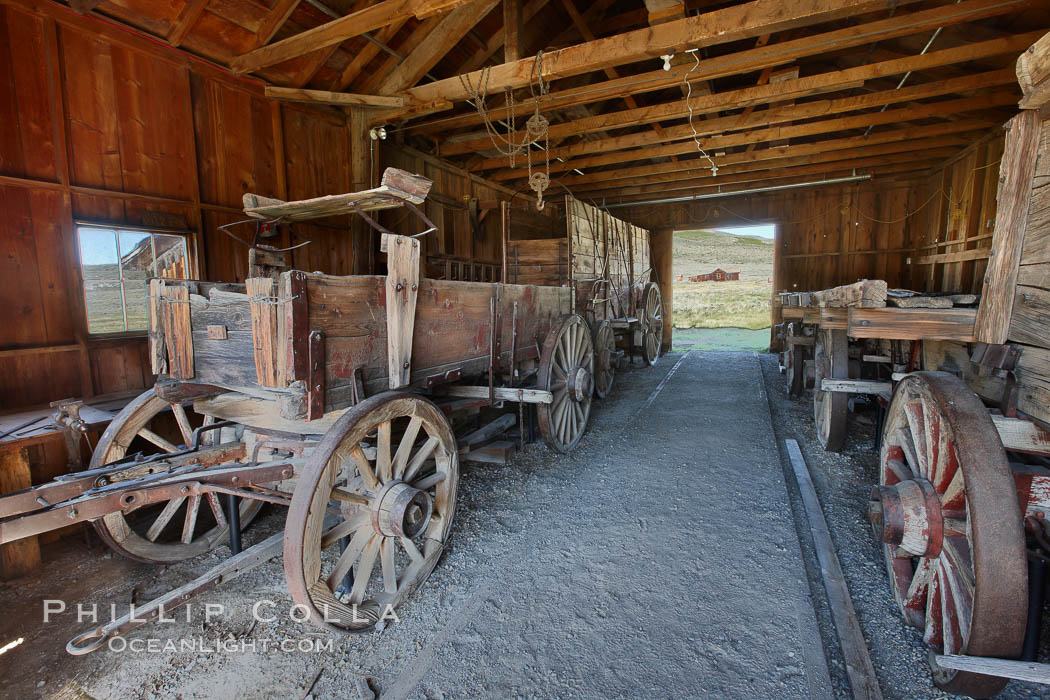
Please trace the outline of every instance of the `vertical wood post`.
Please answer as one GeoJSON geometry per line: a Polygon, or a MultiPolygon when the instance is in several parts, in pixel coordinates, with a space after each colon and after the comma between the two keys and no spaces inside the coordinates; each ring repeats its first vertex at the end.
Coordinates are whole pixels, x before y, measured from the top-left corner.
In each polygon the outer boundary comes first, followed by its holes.
{"type": "MultiPolygon", "coordinates": [[[[349,111],[348,126],[348,138],[350,154],[350,169],[351,191],[359,191],[369,189],[372,185],[372,143],[368,135],[368,116],[365,110],[359,107],[350,107],[349,111]]],[[[374,233],[370,227],[361,217],[353,216],[351,220],[351,233],[353,244],[353,259],[351,263],[350,274],[372,274],[374,270],[371,262],[374,233]]]]}
{"type": "Polygon", "coordinates": [[[521,43],[521,32],[523,20],[522,0],[503,0],[504,34],[504,63],[520,60],[522,56],[521,43]]]}
{"type": "Polygon", "coordinates": [[[650,264],[657,278],[662,298],[663,337],[661,346],[663,352],[669,351],[671,346],[673,333],[673,313],[672,309],[673,285],[673,229],[659,229],[650,232],[650,264]]]}
{"type": "Polygon", "coordinates": [[[383,234],[381,248],[387,253],[388,271],[386,282],[386,311],[389,389],[395,390],[410,384],[412,345],[416,304],[419,280],[419,240],[397,235],[383,234]]]}
{"type": "MultiPolygon", "coordinates": [[[[30,537],[0,546],[0,573],[5,580],[22,576],[39,567],[40,563],[39,545],[36,537],[30,537]]],[[[22,447],[7,447],[0,448],[0,495],[31,487],[31,474],[26,449],[22,447]]]]}

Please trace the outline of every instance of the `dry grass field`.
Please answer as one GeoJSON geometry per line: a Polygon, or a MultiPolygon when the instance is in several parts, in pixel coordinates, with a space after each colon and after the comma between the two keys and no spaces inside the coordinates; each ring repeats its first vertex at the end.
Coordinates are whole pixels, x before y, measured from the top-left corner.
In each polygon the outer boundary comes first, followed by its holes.
{"type": "Polygon", "coordinates": [[[674,274],[676,279],[681,274],[686,281],[674,282],[674,324],[676,328],[741,328],[754,330],[768,327],[770,322],[770,301],[772,286],[773,243],[763,239],[705,231],[691,231],[674,234],[674,274]],[[721,282],[688,282],[688,277],[713,271],[716,267],[740,270],[740,280],[721,282]]]}

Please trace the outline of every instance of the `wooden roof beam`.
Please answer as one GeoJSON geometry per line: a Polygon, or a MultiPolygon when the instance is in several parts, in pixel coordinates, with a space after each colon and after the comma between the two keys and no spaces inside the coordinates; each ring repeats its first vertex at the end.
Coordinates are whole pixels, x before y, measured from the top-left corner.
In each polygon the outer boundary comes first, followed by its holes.
{"type": "MultiPolygon", "coordinates": [[[[986,56],[1019,53],[1042,35],[1042,30],[995,40],[927,53],[922,55],[892,60],[786,81],[697,97],[667,103],[580,119],[549,127],[550,139],[562,139],[568,136],[593,131],[627,127],[687,117],[691,106],[694,114],[775,102],[806,96],[858,87],[865,81],[929,67],[963,62],[986,56]]],[[[490,138],[485,134],[468,138],[458,137],[442,144],[441,153],[450,156],[488,148],[490,138]]],[[[959,87],[958,92],[974,88],[959,87]]],[[[803,103],[799,108],[805,110],[809,106],[803,103]]]]}
{"type": "MultiPolygon", "coordinates": [[[[985,96],[937,102],[919,108],[897,109],[815,121],[786,127],[776,126],[711,137],[700,141],[709,154],[736,146],[745,146],[753,142],[764,142],[784,138],[794,138],[827,134],[872,126],[893,124],[908,120],[954,116],[964,112],[983,109],[991,106],[1012,104],[1017,101],[1014,92],[1000,92],[985,96]]],[[[567,170],[643,160],[660,156],[679,155],[696,152],[696,144],[690,141],[577,158],[563,162],[556,160],[558,149],[552,149],[550,167],[552,173],[567,170]]],[[[489,177],[498,181],[517,179],[523,176],[515,170],[506,170],[489,177]]],[[[959,123],[969,123],[971,130],[992,127],[993,121],[964,119],[959,123]]]]}
{"type": "Polygon", "coordinates": [[[183,7],[173,23],[171,28],[166,37],[166,40],[171,46],[176,47],[180,46],[205,9],[209,0],[189,0],[183,7]]]}
{"type": "MultiPolygon", "coordinates": [[[[506,27],[502,27],[491,35],[485,43],[484,47],[475,52],[458,70],[464,73],[473,71],[481,67],[498,51],[505,46],[506,27]]],[[[523,24],[527,24],[540,10],[548,4],[549,0],[529,0],[524,6],[522,12],[523,24]]]]}
{"type": "Polygon", "coordinates": [[[377,96],[283,87],[266,86],[263,91],[266,97],[287,101],[342,106],[352,106],[382,108],[399,108],[404,106],[404,99],[396,96],[377,96]]]}
{"type": "MultiPolygon", "coordinates": [[[[568,14],[572,21],[586,41],[594,41],[597,37],[591,30],[587,22],[582,16],[575,5],[574,0],[560,0],[561,4],[568,14]]],[[[629,110],[638,110],[640,106],[632,95],[625,95],[620,99],[623,99],[629,110]]],[[[607,78],[615,80],[621,77],[619,72],[614,67],[608,67],[602,70],[607,78]]],[[[663,129],[659,124],[654,122],[651,127],[659,136],[663,137],[663,129]]],[[[676,160],[676,156],[671,159],[676,160]]]]}
{"type": "Polygon", "coordinates": [[[672,191],[678,189],[686,189],[696,184],[713,183],[731,175],[756,174],[775,172],[794,167],[811,166],[817,171],[850,167],[862,167],[889,162],[903,162],[921,157],[933,159],[938,162],[961,151],[966,146],[956,144],[937,148],[920,147],[913,149],[895,151],[891,153],[864,156],[844,153],[828,153],[819,160],[796,157],[761,163],[754,163],[741,166],[730,166],[719,170],[718,178],[712,178],[710,170],[699,169],[687,177],[665,180],[640,180],[620,184],[610,187],[576,187],[571,190],[593,197],[627,192],[632,188],[643,188],[647,192],[672,191]]]}
{"type": "Polygon", "coordinates": [[[705,173],[697,173],[695,177],[678,179],[673,181],[625,186],[608,191],[598,190],[576,189],[580,197],[609,197],[642,194],[658,194],[666,192],[673,196],[676,191],[690,189],[700,186],[733,184],[739,182],[765,179],[775,172],[777,177],[786,174],[822,174],[827,172],[855,168],[859,170],[880,166],[923,161],[933,165],[959,152],[961,147],[930,149],[857,158],[852,157],[834,158],[818,163],[808,163],[801,161],[774,167],[742,169],[712,177],[709,170],[705,173]]]}
{"type": "MultiPolygon", "coordinates": [[[[674,197],[691,197],[700,195],[715,194],[726,196],[732,195],[737,190],[743,191],[766,185],[781,185],[809,183],[850,176],[854,173],[849,167],[845,169],[814,174],[771,174],[764,177],[753,178],[747,175],[734,176],[734,181],[694,188],[673,193],[674,197]],[[742,185],[727,190],[725,185],[742,185]]],[[[892,176],[905,177],[926,174],[930,167],[930,162],[922,160],[906,163],[875,166],[860,175],[868,174],[880,178],[892,176]]],[[[592,203],[605,204],[639,202],[654,199],[654,193],[620,196],[595,202],[592,198],[592,203]]]]}
{"type": "MultiPolygon", "coordinates": [[[[881,133],[875,141],[865,137],[824,140],[816,143],[804,143],[791,146],[776,146],[765,149],[729,153],[719,159],[719,175],[731,167],[740,171],[782,166],[790,161],[805,159],[804,162],[822,162],[849,157],[862,157],[930,148],[956,148],[968,145],[966,138],[958,135],[937,133],[940,126],[881,133]],[[912,133],[929,128],[935,135],[926,137],[912,133]]],[[[710,172],[705,159],[692,160],[607,171],[592,172],[582,175],[565,175],[559,178],[560,183],[573,188],[602,189],[671,180],[702,172],[710,172]]]]}
{"type": "MultiPolygon", "coordinates": [[[[727,55],[703,59],[690,78],[695,81],[772,68],[795,60],[836,50],[840,50],[890,38],[935,30],[939,27],[988,18],[1019,10],[1031,4],[1031,0],[965,0],[959,3],[908,14],[900,13],[888,19],[769,45],[727,55]]],[[[681,85],[690,66],[674,66],[670,72],[658,70],[594,84],[585,89],[555,90],[543,99],[543,110],[553,110],[577,104],[613,99],[623,94],[639,94],[681,85]]],[[[446,133],[453,129],[482,124],[482,118],[475,111],[465,114],[412,126],[421,133],[446,133]]],[[[504,119],[509,115],[509,109],[501,108],[490,111],[492,118],[504,119]]],[[[519,108],[532,108],[532,102],[524,102],[519,108]]]]}
{"type": "MultiPolygon", "coordinates": [[[[696,46],[710,46],[798,27],[811,25],[886,8],[886,1],[870,0],[754,0],[750,2],[663,24],[592,41],[547,53],[538,72],[536,59],[530,58],[493,67],[487,78],[493,89],[525,87],[536,80],[538,74],[547,80],[596,71],[609,67],[635,62],[696,46]]],[[[469,91],[458,76],[416,87],[406,91],[410,100],[422,102],[444,99],[455,101],[470,97],[469,91]]],[[[483,76],[476,71],[468,76],[475,86],[483,76]]]]}
{"type": "Polygon", "coordinates": [[[663,184],[650,186],[628,187],[621,190],[606,192],[578,192],[576,198],[620,201],[632,197],[652,198],[653,195],[674,197],[697,193],[701,191],[716,191],[729,185],[739,185],[745,183],[759,183],[787,177],[830,178],[853,174],[856,168],[858,176],[879,170],[904,167],[908,169],[923,170],[944,160],[947,155],[958,153],[960,149],[945,151],[930,151],[926,153],[901,153],[873,158],[864,158],[863,162],[846,162],[754,172],[747,172],[715,177],[698,177],[689,181],[681,181],[672,187],[663,184]]]}
{"type": "MultiPolygon", "coordinates": [[[[638,147],[649,147],[654,153],[669,149],[677,153],[696,150],[692,142],[694,126],[704,141],[723,136],[728,132],[776,126],[788,130],[795,128],[781,126],[791,121],[835,115],[897,103],[929,98],[958,92],[961,84],[984,87],[1012,86],[1005,69],[970,77],[842,98],[818,100],[799,105],[756,112],[747,117],[736,115],[700,122],[665,128],[665,134],[677,140],[689,140],[690,144],[656,145],[649,133],[633,134],[555,148],[550,153],[552,158],[575,159],[575,163],[609,164],[637,159],[623,150],[638,147]]],[[[938,116],[952,114],[942,110],[946,102],[940,102],[941,107],[923,104],[892,110],[900,120],[923,118],[933,108],[938,116]]],[[[954,105],[965,106],[970,110],[1009,104],[1014,92],[1002,91],[989,102],[986,95],[979,101],[951,101],[954,105]]],[[[479,162],[476,169],[505,168],[506,160],[496,157],[479,162]]],[[[512,170],[501,170],[490,177],[499,180],[521,177],[512,170]]],[[[560,169],[564,163],[551,164],[552,170],[560,169]]]]}
{"type": "Polygon", "coordinates": [[[339,44],[346,40],[377,29],[389,24],[412,17],[423,19],[468,3],[473,0],[385,0],[340,18],[305,31],[283,40],[259,48],[235,58],[230,63],[230,68],[233,72],[241,74],[286,61],[320,49],[339,44]]]}
{"type": "Polygon", "coordinates": [[[412,47],[411,51],[405,58],[387,77],[379,88],[377,93],[385,95],[393,95],[415,84],[435,65],[480,21],[498,4],[499,0],[477,0],[452,10],[441,18],[434,29],[422,42],[412,47]]]}

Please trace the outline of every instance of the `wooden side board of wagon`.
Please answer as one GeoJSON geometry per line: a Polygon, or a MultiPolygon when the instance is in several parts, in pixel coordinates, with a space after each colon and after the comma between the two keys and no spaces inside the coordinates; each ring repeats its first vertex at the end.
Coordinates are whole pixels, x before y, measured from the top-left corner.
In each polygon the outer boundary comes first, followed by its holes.
{"type": "Polygon", "coordinates": [[[649,367],[659,359],[663,335],[663,300],[652,270],[649,231],[613,217],[606,212],[567,195],[555,214],[546,215],[504,203],[502,209],[503,243],[503,272],[505,281],[534,283],[569,287],[572,291],[573,311],[585,318],[590,328],[596,355],[595,393],[600,398],[607,396],[613,385],[616,371],[639,358],[649,367]]]}
{"type": "Polygon", "coordinates": [[[915,341],[929,339],[968,342],[973,341],[976,310],[970,307],[977,300],[975,295],[933,295],[889,288],[883,280],[862,280],[853,284],[812,292],[781,294],[782,312],[786,322],[784,341],[787,346],[782,361],[788,380],[789,395],[797,396],[805,389],[813,389],[814,416],[818,437],[825,450],[838,451],[844,445],[850,396],[867,395],[888,404],[893,385],[893,376],[919,366],[911,358],[917,355],[915,341]]]}

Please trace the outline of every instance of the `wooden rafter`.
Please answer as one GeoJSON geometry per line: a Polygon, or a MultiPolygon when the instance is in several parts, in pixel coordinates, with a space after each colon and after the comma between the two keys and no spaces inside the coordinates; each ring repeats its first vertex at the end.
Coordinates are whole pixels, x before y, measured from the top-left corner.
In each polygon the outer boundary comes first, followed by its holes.
{"type": "MultiPolygon", "coordinates": [[[[594,41],[597,37],[591,30],[587,22],[579,12],[573,0],[559,0],[574,24],[586,41],[594,41]]],[[[640,108],[633,95],[626,95],[622,97],[629,110],[636,110],[640,108]]],[[[614,80],[621,77],[620,73],[613,67],[602,69],[607,78],[614,80]]],[[[651,127],[656,134],[662,137],[664,129],[657,123],[652,123],[651,127]]],[[[560,138],[552,135],[554,139],[560,138]]]]}
{"type": "MultiPolygon", "coordinates": [[[[960,150],[967,144],[958,137],[938,137],[931,139],[910,140],[905,138],[907,134],[900,133],[897,140],[890,143],[852,149],[832,150],[823,150],[815,154],[792,154],[764,161],[747,161],[737,162],[727,158],[714,182],[725,176],[748,172],[770,171],[805,165],[833,164],[850,161],[860,164],[864,159],[906,154],[910,156],[922,152],[935,152],[946,158],[960,150]]],[[[694,160],[694,169],[669,174],[611,180],[593,178],[589,183],[578,183],[567,177],[561,178],[559,182],[573,188],[573,191],[594,192],[604,190],[622,190],[629,187],[662,185],[675,190],[679,182],[712,177],[711,172],[702,161],[694,160]]],[[[750,155],[744,151],[740,155],[750,155]]]]}
{"type": "Polygon", "coordinates": [[[395,94],[415,84],[435,65],[480,21],[499,4],[499,0],[478,0],[455,9],[440,18],[435,28],[422,42],[412,47],[411,51],[399,65],[387,76],[378,92],[387,95],[395,94]]]}
{"type": "MultiPolygon", "coordinates": [[[[483,65],[505,45],[505,27],[502,27],[492,34],[485,43],[484,47],[480,48],[465,62],[458,69],[458,73],[468,73],[477,69],[483,65]]],[[[540,10],[548,4],[549,0],[530,0],[523,6],[523,24],[527,24],[540,10]]]]}
{"type": "Polygon", "coordinates": [[[439,13],[451,10],[461,5],[468,4],[472,0],[385,0],[366,8],[277,42],[259,48],[233,59],[230,63],[230,69],[237,73],[246,73],[299,57],[307,53],[342,43],[346,40],[377,29],[386,25],[412,17],[423,19],[439,13]]]}
{"type": "MultiPolygon", "coordinates": [[[[945,126],[935,125],[902,131],[898,130],[871,134],[867,137],[852,137],[797,144],[793,146],[775,146],[764,149],[731,152],[719,158],[720,174],[729,166],[753,165],[755,169],[779,167],[780,163],[792,158],[806,158],[808,162],[819,162],[834,153],[860,157],[927,148],[944,148],[965,146],[969,141],[957,133],[954,126],[945,126]]],[[[691,171],[710,170],[703,158],[673,163],[664,163],[596,172],[581,175],[565,174],[558,181],[570,187],[584,187],[590,189],[602,189],[667,180],[678,178],[691,171]]]]}
{"type": "MultiPolygon", "coordinates": [[[[1010,37],[927,53],[922,55],[870,64],[858,67],[717,94],[695,97],[688,102],[683,100],[571,121],[550,127],[551,139],[564,138],[568,135],[647,124],[689,116],[689,106],[698,114],[724,109],[727,104],[739,107],[755,104],[768,104],[810,95],[858,87],[868,80],[903,73],[925,67],[952,64],[989,56],[1019,53],[1044,33],[1037,31],[1010,37]]],[[[473,138],[450,140],[443,144],[442,153],[452,155],[484,149],[488,142],[487,134],[473,138]]],[[[955,91],[962,91],[986,87],[976,80],[972,86],[963,79],[955,91]]],[[[797,107],[804,114],[815,116],[823,112],[814,113],[807,103],[797,107]]],[[[669,140],[661,133],[661,140],[669,140]]]]}
{"type": "Polygon", "coordinates": [[[380,108],[398,108],[403,106],[404,98],[393,96],[378,96],[305,89],[265,86],[265,97],[287,101],[344,106],[356,106],[380,108]]]}
{"type": "MultiPolygon", "coordinates": [[[[702,59],[701,64],[690,76],[693,81],[707,80],[771,68],[793,61],[911,34],[935,31],[939,27],[979,20],[1014,12],[1030,5],[1032,0],[965,0],[959,3],[912,13],[899,12],[890,18],[832,31],[780,42],[726,55],[702,59]]],[[[609,100],[625,94],[639,94],[681,85],[690,66],[676,66],[669,72],[658,70],[592,84],[585,90],[552,91],[544,100],[544,108],[550,110],[586,103],[609,100]]],[[[446,133],[450,129],[481,124],[481,118],[475,112],[412,127],[422,133],[446,133]]],[[[509,114],[507,109],[496,109],[489,112],[493,118],[504,118],[509,114]]]]}
{"type": "Polygon", "coordinates": [[[171,28],[166,38],[169,44],[176,47],[180,46],[207,6],[209,0],[188,0],[173,23],[171,28]]]}
{"type": "Polygon", "coordinates": [[[392,40],[409,20],[405,19],[386,26],[377,31],[374,37],[375,42],[367,41],[357,50],[352,53],[351,59],[332,85],[332,89],[341,91],[347,88],[382,50],[379,44],[389,45],[392,40]]]}
{"type": "MultiPolygon", "coordinates": [[[[493,67],[489,76],[490,84],[497,89],[525,87],[536,80],[538,73],[547,80],[596,71],[609,67],[643,60],[665,53],[695,46],[724,44],[769,33],[815,24],[882,9],[885,4],[868,0],[797,0],[789,4],[778,0],[754,0],[749,2],[644,29],[595,40],[549,53],[537,73],[537,61],[531,58],[493,67]]],[[[413,101],[431,101],[436,99],[461,100],[469,97],[469,90],[457,77],[413,87],[405,92],[413,101]]],[[[469,77],[476,85],[481,77],[476,72],[469,77]]]]}
{"type": "Polygon", "coordinates": [[[300,0],[277,0],[263,20],[256,34],[254,48],[266,45],[286,22],[299,4],[300,0]]]}
{"type": "MultiPolygon", "coordinates": [[[[761,143],[783,138],[797,138],[864,128],[871,126],[896,124],[905,121],[936,117],[957,117],[960,113],[996,106],[1006,106],[1017,102],[1013,92],[1000,92],[986,96],[943,101],[932,104],[858,115],[832,118],[784,127],[776,126],[711,137],[701,140],[706,151],[713,152],[736,146],[745,146],[753,142],[761,143]]],[[[559,149],[552,149],[551,172],[557,172],[570,169],[610,165],[663,156],[688,154],[696,151],[696,144],[688,142],[606,153],[577,158],[563,162],[554,159],[560,157],[559,149]]],[[[505,170],[490,176],[496,180],[510,180],[522,177],[516,170],[505,170]]],[[[987,119],[968,120],[974,129],[988,128],[994,123],[987,119]]],[[[505,166],[503,159],[486,159],[495,166],[505,166]]]]}
{"type": "MultiPolygon", "coordinates": [[[[376,69],[367,71],[351,83],[351,87],[358,93],[367,94],[376,94],[387,78],[400,64],[401,59],[393,55],[388,55],[376,69]]],[[[439,18],[431,17],[416,25],[408,35],[395,49],[405,53],[412,47],[418,46],[427,39],[437,26],[439,18]]]]}
{"type": "MultiPolygon", "coordinates": [[[[776,128],[785,132],[785,137],[809,135],[807,130],[823,123],[818,122],[793,126],[783,126],[792,121],[841,114],[868,108],[955,93],[959,91],[955,81],[942,81],[898,90],[888,90],[849,97],[817,100],[798,105],[755,112],[748,117],[732,116],[667,128],[665,133],[671,138],[691,141],[694,126],[701,136],[706,150],[708,141],[718,140],[724,132],[764,128],[776,128]]],[[[622,162],[635,159],[626,149],[649,146],[654,154],[668,155],[695,152],[696,146],[690,142],[653,146],[650,134],[642,133],[597,140],[553,149],[550,156],[561,158],[577,158],[577,163],[593,163],[598,159],[604,164],[622,162]],[[588,156],[595,153],[605,154],[600,156],[588,156]]],[[[946,116],[954,114],[944,106],[950,104],[962,111],[971,111],[1010,104],[1016,97],[1012,90],[1004,90],[987,95],[890,110],[898,119],[923,118],[927,116],[946,116]]],[[[1002,70],[965,79],[968,84],[981,84],[985,87],[1008,83],[1002,70]]],[[[880,116],[888,112],[851,117],[847,119],[871,119],[864,125],[888,123],[880,116]]],[[[479,163],[476,169],[504,167],[505,163],[496,157],[479,163]]],[[[509,170],[494,175],[495,179],[510,179],[509,170]]],[[[552,170],[561,168],[552,162],[552,170]]],[[[819,130],[811,133],[827,133],[819,130]]]]}

